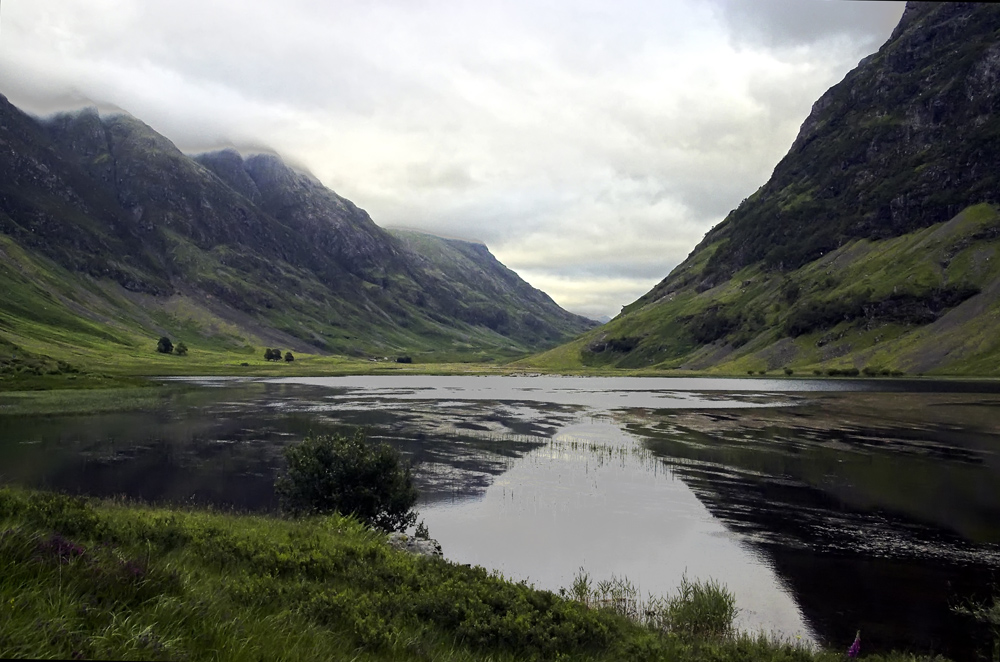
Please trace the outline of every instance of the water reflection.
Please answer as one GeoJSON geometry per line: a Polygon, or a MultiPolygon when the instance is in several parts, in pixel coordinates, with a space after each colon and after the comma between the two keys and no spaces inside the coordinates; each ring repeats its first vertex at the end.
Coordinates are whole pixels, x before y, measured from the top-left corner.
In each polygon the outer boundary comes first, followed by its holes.
{"type": "Polygon", "coordinates": [[[986,635],[949,609],[970,596],[986,597],[995,583],[995,571],[1000,565],[1000,497],[997,452],[1000,447],[1000,398],[988,396],[974,399],[948,394],[909,396],[877,394],[863,397],[824,396],[793,410],[757,410],[738,415],[716,412],[629,412],[626,428],[646,438],[648,447],[673,467],[717,519],[768,555],[779,574],[788,580],[805,614],[825,642],[849,641],[858,627],[880,648],[904,647],[944,652],[958,659],[972,659],[989,644],[986,635]]]}
{"type": "Polygon", "coordinates": [[[174,380],[158,405],[145,412],[67,417],[0,417],[0,480],[96,494],[127,494],[152,501],[193,502],[255,510],[275,508],[272,486],[284,445],[310,432],[331,432],[358,425],[372,426],[372,436],[392,444],[414,462],[423,518],[454,561],[482,564],[551,589],[567,586],[581,564],[596,578],[626,575],[645,592],[670,593],[683,575],[719,578],[737,593],[742,624],[843,646],[860,626],[866,633],[867,651],[899,647],[942,651],[958,659],[973,659],[983,641],[969,623],[951,614],[948,606],[988,591],[1000,561],[1000,425],[998,387],[991,383],[872,381],[619,379],[615,378],[359,377],[351,378],[174,380]]]}
{"type": "Polygon", "coordinates": [[[762,556],[731,533],[706,509],[689,488],[635,439],[612,422],[593,421],[565,426],[549,443],[527,454],[489,486],[482,498],[429,505],[421,514],[452,559],[499,570],[509,577],[534,583],[537,587],[554,590],[571,585],[575,571],[582,566],[596,579],[628,576],[644,594],[665,595],[674,591],[685,573],[692,578],[715,577],[735,592],[740,609],[739,625],[752,630],[764,629],[789,638],[799,637],[809,641],[813,637],[790,594],[762,556]]]}

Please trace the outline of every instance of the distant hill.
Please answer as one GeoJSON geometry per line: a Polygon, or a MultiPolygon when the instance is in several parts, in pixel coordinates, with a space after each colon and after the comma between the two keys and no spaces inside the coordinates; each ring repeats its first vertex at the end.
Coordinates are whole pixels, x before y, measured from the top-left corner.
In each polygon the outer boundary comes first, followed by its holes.
{"type": "Polygon", "coordinates": [[[44,358],[49,348],[100,350],[105,353],[147,351],[161,334],[183,339],[188,346],[223,350],[270,344],[304,352],[361,356],[412,353],[428,358],[479,359],[512,356],[552,346],[594,325],[591,321],[565,311],[500,264],[485,247],[408,234],[397,237],[376,225],[362,209],[272,155],[242,156],[233,149],[190,157],[142,122],[126,114],[102,116],[93,108],[40,120],[26,115],[0,96],[0,330],[0,340],[44,358]]]}
{"type": "Polygon", "coordinates": [[[769,181],[728,215],[669,276],[604,327],[527,362],[532,365],[566,368],[597,366],[678,368],[742,374],[751,371],[983,374],[1000,374],[1000,213],[1000,6],[987,4],[910,2],[889,41],[816,101],[787,155],[778,163],[769,181]]]}

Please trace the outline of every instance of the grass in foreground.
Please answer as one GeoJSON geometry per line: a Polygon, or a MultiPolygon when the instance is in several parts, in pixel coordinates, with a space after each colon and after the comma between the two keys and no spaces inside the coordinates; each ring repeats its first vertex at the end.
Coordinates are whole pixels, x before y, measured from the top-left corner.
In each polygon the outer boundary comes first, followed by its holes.
{"type": "MultiPolygon", "coordinates": [[[[6,488],[0,490],[0,657],[203,660],[528,660],[841,660],[843,653],[815,652],[756,636],[733,634],[725,622],[697,632],[637,623],[611,607],[591,608],[576,600],[508,581],[484,570],[410,555],[388,548],[383,536],[341,516],[299,520],[162,508],[6,488]]],[[[871,657],[867,659],[910,660],[910,656],[871,657]]]]}

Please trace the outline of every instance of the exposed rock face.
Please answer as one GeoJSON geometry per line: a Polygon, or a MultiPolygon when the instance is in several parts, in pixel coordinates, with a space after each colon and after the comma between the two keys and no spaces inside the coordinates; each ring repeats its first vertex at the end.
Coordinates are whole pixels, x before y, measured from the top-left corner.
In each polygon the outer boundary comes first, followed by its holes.
{"type": "Polygon", "coordinates": [[[430,539],[421,539],[401,533],[391,533],[388,537],[388,544],[394,548],[421,556],[434,557],[443,557],[442,547],[436,540],[430,539]]]}
{"type": "Polygon", "coordinates": [[[242,195],[250,202],[256,204],[260,202],[262,198],[260,191],[254,181],[246,171],[243,157],[234,149],[227,149],[195,156],[195,160],[209,169],[233,189],[242,195]]]}

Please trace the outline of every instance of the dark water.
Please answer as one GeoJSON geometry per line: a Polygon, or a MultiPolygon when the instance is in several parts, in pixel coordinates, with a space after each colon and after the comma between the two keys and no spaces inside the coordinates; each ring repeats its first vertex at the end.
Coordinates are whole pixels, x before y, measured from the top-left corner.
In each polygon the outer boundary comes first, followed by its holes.
{"type": "Polygon", "coordinates": [[[974,623],[953,614],[949,607],[991,594],[1000,560],[1000,388],[990,382],[647,379],[526,377],[358,377],[273,380],[173,380],[158,405],[142,412],[58,417],[0,417],[0,481],[102,495],[125,494],[151,501],[204,503],[249,510],[274,509],[272,485],[284,446],[312,431],[329,432],[357,425],[371,426],[371,436],[391,443],[414,462],[422,517],[452,560],[483,565],[551,590],[568,585],[581,565],[598,579],[625,575],[645,593],[670,593],[684,576],[721,579],[737,596],[740,626],[845,649],[860,628],[867,651],[901,648],[943,652],[959,660],[976,659],[990,640],[974,623]]]}

